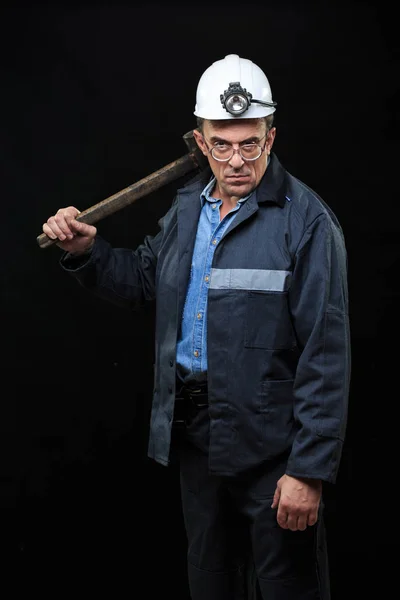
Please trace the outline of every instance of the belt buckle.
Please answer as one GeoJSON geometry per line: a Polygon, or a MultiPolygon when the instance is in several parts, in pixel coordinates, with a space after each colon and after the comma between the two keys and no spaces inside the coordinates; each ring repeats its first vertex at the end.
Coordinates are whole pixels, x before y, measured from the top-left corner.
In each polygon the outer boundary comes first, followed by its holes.
{"type": "Polygon", "coordinates": [[[189,399],[193,405],[197,408],[203,408],[207,406],[208,406],[208,402],[204,403],[196,401],[196,395],[197,397],[203,395],[204,395],[203,389],[200,387],[194,389],[188,390],[188,395],[189,399]]]}

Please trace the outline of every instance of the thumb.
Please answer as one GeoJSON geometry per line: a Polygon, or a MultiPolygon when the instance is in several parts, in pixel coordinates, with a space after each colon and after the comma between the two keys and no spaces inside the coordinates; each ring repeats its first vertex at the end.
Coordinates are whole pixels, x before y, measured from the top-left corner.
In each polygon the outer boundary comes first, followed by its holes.
{"type": "Polygon", "coordinates": [[[71,224],[73,228],[76,233],[81,235],[82,236],[94,237],[96,235],[97,229],[93,226],[80,221],[79,221],[75,219],[71,222],[71,224]]]}
{"type": "Polygon", "coordinates": [[[281,491],[279,485],[277,485],[274,495],[272,505],[271,503],[271,508],[274,509],[278,506],[281,494],[281,491]]]}

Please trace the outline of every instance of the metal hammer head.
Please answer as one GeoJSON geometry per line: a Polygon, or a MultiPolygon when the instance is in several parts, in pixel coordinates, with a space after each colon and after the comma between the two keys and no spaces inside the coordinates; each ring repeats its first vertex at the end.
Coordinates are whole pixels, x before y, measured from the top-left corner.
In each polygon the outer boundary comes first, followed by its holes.
{"type": "Polygon", "coordinates": [[[203,155],[196,142],[193,135],[193,130],[192,130],[183,135],[184,142],[188,148],[190,154],[191,154],[192,158],[199,168],[202,171],[208,164],[207,158],[203,155]]]}

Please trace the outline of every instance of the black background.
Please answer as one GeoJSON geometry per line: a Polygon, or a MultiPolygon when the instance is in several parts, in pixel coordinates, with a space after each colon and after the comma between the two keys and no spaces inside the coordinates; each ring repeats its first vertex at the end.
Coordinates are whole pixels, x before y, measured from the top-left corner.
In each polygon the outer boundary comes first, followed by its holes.
{"type": "MultiPolygon", "coordinates": [[[[195,126],[193,113],[196,84],[202,72],[214,61],[232,52],[254,60],[267,73],[277,105],[275,151],[286,168],[313,188],[332,206],[343,226],[348,247],[353,366],[348,433],[337,485],[327,492],[327,513],[334,600],[356,598],[389,589],[397,541],[396,453],[398,386],[398,194],[397,177],[398,107],[398,39],[394,14],[385,2],[278,2],[248,3],[114,3],[3,5],[1,12],[2,234],[1,238],[2,352],[0,511],[4,576],[16,572],[12,586],[58,598],[66,588],[93,595],[108,591],[110,598],[169,595],[188,599],[185,565],[185,540],[181,518],[176,470],[158,466],[146,457],[153,359],[153,306],[131,315],[90,297],[58,268],[59,248],[40,249],[36,242],[43,222],[60,207],[72,204],[83,210],[187,153],[182,136],[195,126]]],[[[147,233],[157,232],[157,221],[170,206],[178,180],[98,223],[98,231],[115,245],[135,247],[147,233]]]]}

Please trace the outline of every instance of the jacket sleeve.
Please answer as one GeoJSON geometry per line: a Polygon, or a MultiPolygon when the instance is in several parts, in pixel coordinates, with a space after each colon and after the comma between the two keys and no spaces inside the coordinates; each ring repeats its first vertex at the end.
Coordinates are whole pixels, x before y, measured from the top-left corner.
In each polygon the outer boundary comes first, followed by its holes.
{"type": "Polygon", "coordinates": [[[60,260],[61,267],[77,280],[83,287],[103,299],[117,305],[135,310],[143,306],[146,302],[154,300],[156,291],[155,287],[157,259],[164,237],[168,232],[175,215],[174,204],[164,217],[159,220],[159,232],[154,236],[146,236],[143,242],[134,250],[122,248],[114,248],[98,234],[90,255],[75,258],[65,252],[60,260]]]}
{"type": "Polygon", "coordinates": [[[351,361],[348,307],[347,258],[342,230],[325,213],[317,217],[306,229],[297,250],[289,296],[289,305],[300,354],[294,385],[294,414],[298,429],[287,466],[287,474],[297,477],[306,477],[319,479],[332,483],[336,481],[343,445],[347,422],[351,361]]]}

